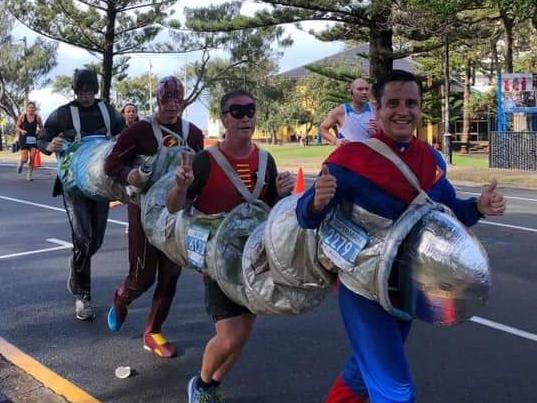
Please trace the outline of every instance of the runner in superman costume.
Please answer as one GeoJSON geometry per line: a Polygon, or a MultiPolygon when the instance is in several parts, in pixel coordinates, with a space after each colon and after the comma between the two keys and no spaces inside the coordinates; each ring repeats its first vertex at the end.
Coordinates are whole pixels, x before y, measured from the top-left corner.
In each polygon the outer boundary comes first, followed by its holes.
{"type": "MultiPolygon", "coordinates": [[[[411,328],[411,321],[402,321],[386,312],[378,302],[351,290],[340,277],[338,297],[341,314],[352,348],[352,353],[343,370],[338,377],[327,398],[327,403],[353,403],[370,401],[374,403],[415,402],[415,389],[404,349],[404,344],[411,328]]],[[[415,138],[413,134],[420,120],[422,93],[421,85],[411,73],[395,70],[377,82],[373,88],[377,104],[377,121],[380,131],[373,136],[384,143],[402,159],[418,179],[421,187],[432,199],[449,207],[461,222],[468,226],[474,225],[482,217],[489,215],[502,215],[505,209],[505,202],[501,193],[497,191],[495,182],[485,188],[480,197],[464,200],[457,198],[453,187],[446,177],[446,165],[439,154],[427,144],[415,138]]],[[[318,228],[328,213],[343,202],[350,202],[378,216],[395,221],[406,209],[417,193],[393,163],[364,144],[360,143],[350,143],[338,148],[327,159],[315,183],[299,200],[296,211],[299,224],[305,228],[318,228]]]]}

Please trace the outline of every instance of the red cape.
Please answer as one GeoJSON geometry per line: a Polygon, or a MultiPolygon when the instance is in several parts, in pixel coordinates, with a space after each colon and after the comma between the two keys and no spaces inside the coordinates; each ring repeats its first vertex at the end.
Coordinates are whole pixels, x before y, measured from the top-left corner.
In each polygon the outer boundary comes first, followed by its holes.
{"type": "MultiPolygon", "coordinates": [[[[418,192],[411,186],[400,171],[393,163],[364,144],[355,142],[345,144],[339,147],[329,156],[325,162],[340,166],[367,179],[384,190],[391,195],[409,204],[418,192]]],[[[438,167],[431,146],[413,137],[410,144],[404,151],[401,151],[395,142],[381,131],[373,136],[386,144],[407,164],[417,177],[423,190],[429,191],[436,182],[442,175],[438,167]]]]}

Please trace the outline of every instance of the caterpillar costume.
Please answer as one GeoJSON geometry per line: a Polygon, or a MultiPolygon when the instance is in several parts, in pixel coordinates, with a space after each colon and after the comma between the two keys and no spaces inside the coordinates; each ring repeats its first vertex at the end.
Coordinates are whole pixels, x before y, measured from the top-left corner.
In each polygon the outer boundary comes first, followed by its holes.
{"type": "MultiPolygon", "coordinates": [[[[143,226],[150,242],[176,263],[206,273],[215,280],[230,299],[257,314],[299,314],[315,307],[330,293],[337,274],[348,288],[370,299],[378,301],[385,310],[401,319],[418,318],[431,324],[452,325],[472,316],[487,301],[490,285],[489,263],[486,253],[474,235],[456,218],[449,208],[432,200],[421,188],[411,170],[375,140],[364,142],[383,158],[391,159],[418,194],[396,220],[383,217],[359,205],[345,204],[326,217],[318,230],[301,227],[296,217],[297,196],[289,196],[279,201],[271,210],[256,198],[256,190],[229,213],[205,214],[190,206],[175,214],[170,214],[165,206],[166,194],[175,181],[174,169],[181,161],[182,146],[167,148],[165,155],[139,162],[152,165],[150,184],[139,197],[143,226]]],[[[89,196],[100,199],[129,201],[129,197],[125,188],[104,175],[103,162],[113,145],[112,141],[101,137],[85,137],[82,142],[69,145],[60,160],[60,176],[65,185],[77,186],[89,196]]],[[[233,176],[232,169],[215,158],[228,177],[233,176]]],[[[266,155],[262,150],[259,165],[260,172],[266,167],[266,155]]]]}

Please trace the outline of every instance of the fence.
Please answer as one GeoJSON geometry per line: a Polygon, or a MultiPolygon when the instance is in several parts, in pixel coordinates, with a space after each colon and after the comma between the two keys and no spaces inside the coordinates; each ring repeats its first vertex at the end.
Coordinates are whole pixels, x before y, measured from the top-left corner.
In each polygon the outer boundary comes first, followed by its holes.
{"type": "Polygon", "coordinates": [[[537,131],[528,132],[491,132],[489,146],[489,163],[491,168],[515,169],[537,171],[537,131]]]}
{"type": "MultiPolygon", "coordinates": [[[[496,121],[494,115],[490,115],[485,119],[473,119],[469,121],[469,139],[468,139],[470,143],[474,142],[475,143],[485,142],[489,141],[489,135],[492,129],[496,127],[496,121]]],[[[462,138],[463,132],[463,120],[457,120],[452,124],[450,125],[453,136],[453,141],[459,143],[460,143],[462,138]]]]}

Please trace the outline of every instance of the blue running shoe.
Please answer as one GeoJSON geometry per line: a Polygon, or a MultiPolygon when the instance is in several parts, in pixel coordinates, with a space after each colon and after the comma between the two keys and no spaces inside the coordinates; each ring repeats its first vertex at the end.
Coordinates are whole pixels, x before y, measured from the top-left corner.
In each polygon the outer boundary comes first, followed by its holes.
{"type": "Polygon", "coordinates": [[[123,321],[118,320],[118,319],[114,305],[112,305],[109,310],[107,316],[107,323],[108,327],[111,332],[115,332],[119,331],[123,323],[123,321]]]}
{"type": "Polygon", "coordinates": [[[202,388],[198,387],[198,382],[199,376],[195,376],[190,379],[188,386],[188,403],[225,403],[224,398],[218,387],[202,388]]]}

